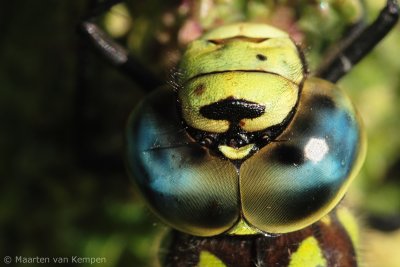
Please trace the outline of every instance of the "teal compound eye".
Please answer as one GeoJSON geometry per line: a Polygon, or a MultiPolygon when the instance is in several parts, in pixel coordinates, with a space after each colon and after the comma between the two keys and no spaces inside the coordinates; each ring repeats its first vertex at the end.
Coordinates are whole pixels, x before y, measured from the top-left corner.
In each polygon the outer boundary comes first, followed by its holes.
{"type": "Polygon", "coordinates": [[[189,47],[182,60],[181,71],[184,75],[177,95],[171,88],[159,89],[145,98],[132,114],[128,122],[127,141],[127,164],[136,186],[148,205],[162,220],[175,229],[197,236],[211,236],[232,231],[239,225],[246,224],[256,231],[267,233],[284,233],[299,230],[317,221],[332,210],[343,197],[349,185],[361,166],[365,153],[365,140],[357,114],[347,96],[332,83],[316,78],[305,79],[302,62],[296,47],[284,33],[271,27],[241,23],[222,27],[196,41],[189,47]],[[225,61],[240,52],[240,60],[225,61]],[[283,57],[288,50],[290,57],[283,57]],[[245,51],[238,48],[248,47],[245,51]]]}
{"type": "Polygon", "coordinates": [[[360,120],[349,99],[338,87],[326,81],[315,78],[310,78],[305,81],[297,111],[291,123],[280,136],[278,140],[261,149],[258,153],[244,162],[240,169],[240,180],[242,213],[245,220],[255,227],[263,231],[275,233],[284,233],[301,229],[317,221],[332,210],[342,199],[351,182],[357,174],[364,160],[366,149],[366,138],[361,126],[360,120]]]}

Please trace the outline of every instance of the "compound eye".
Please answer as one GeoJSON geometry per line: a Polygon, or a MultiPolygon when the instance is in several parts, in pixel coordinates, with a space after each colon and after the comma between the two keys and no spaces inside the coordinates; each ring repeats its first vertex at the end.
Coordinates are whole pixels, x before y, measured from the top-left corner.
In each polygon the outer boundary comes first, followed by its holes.
{"type": "Polygon", "coordinates": [[[333,209],[343,197],[350,183],[359,170],[365,155],[365,145],[364,136],[356,113],[347,97],[337,88],[332,84],[315,79],[310,80],[305,83],[296,114],[288,128],[279,136],[280,142],[272,142],[244,162],[240,169],[240,181],[242,212],[244,217],[249,224],[263,231],[273,233],[282,233],[294,231],[304,228],[319,220],[333,209]]]}
{"type": "MultiPolygon", "coordinates": [[[[146,97],[129,118],[127,138],[128,169],[132,174],[136,187],[152,210],[165,222],[174,228],[192,235],[207,236],[217,235],[225,232],[232,228],[240,218],[240,213],[237,169],[228,161],[210,155],[205,148],[196,143],[182,130],[182,125],[176,109],[174,92],[161,89],[146,97]]],[[[214,143],[214,136],[204,135],[203,140],[204,144],[214,143]]]]}

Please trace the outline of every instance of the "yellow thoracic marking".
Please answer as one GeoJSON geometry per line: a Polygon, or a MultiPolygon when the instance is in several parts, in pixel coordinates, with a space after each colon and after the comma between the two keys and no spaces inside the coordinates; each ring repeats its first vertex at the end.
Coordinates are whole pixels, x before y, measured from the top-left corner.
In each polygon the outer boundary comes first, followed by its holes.
{"type": "Polygon", "coordinates": [[[323,267],[327,264],[317,240],[311,236],[301,242],[296,252],[291,255],[291,259],[288,267],[323,267]]]}
{"type": "Polygon", "coordinates": [[[250,144],[239,148],[235,148],[228,146],[224,145],[220,145],[218,148],[223,155],[228,158],[234,160],[238,160],[243,158],[247,156],[253,148],[254,146],[254,144],[250,144]]]}
{"type": "Polygon", "coordinates": [[[209,252],[204,250],[200,252],[200,256],[199,263],[197,266],[198,267],[226,267],[226,265],[219,259],[216,256],[209,252]]]}
{"type": "Polygon", "coordinates": [[[341,207],[337,209],[337,216],[340,222],[343,226],[350,237],[353,243],[355,248],[357,249],[360,242],[359,230],[357,222],[355,218],[351,212],[346,208],[342,207],[341,207]]]}

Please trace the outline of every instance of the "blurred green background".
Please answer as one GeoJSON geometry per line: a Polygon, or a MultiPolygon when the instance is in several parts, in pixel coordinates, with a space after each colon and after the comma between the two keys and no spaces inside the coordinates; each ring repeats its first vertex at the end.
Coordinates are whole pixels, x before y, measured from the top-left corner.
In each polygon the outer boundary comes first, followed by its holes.
{"type": "MultiPolygon", "coordinates": [[[[4,256],[47,257],[105,257],[107,262],[96,266],[149,266],[153,264],[161,232],[165,229],[138,200],[126,173],[123,160],[125,122],[131,110],[145,93],[133,82],[110,66],[79,39],[76,27],[86,11],[89,1],[15,1],[2,1],[0,12],[0,113],[2,124],[0,135],[0,263],[4,256]]],[[[363,169],[348,196],[348,202],[356,209],[361,221],[365,221],[363,250],[369,266],[400,267],[400,231],[377,231],[368,225],[370,215],[385,216],[400,215],[400,119],[400,25],[395,29],[376,50],[339,83],[351,96],[364,120],[369,140],[368,155],[363,169]]],[[[180,30],[196,16],[178,8],[178,1],[163,1],[149,0],[144,3],[129,1],[126,7],[130,14],[125,14],[121,10],[113,13],[129,22],[118,39],[126,44],[153,70],[166,77],[169,69],[177,60],[186,38],[180,30]],[[181,36],[180,40],[170,40],[172,36],[181,36]]],[[[218,1],[225,4],[213,16],[240,19],[240,11],[236,13],[229,9],[230,2],[234,2],[233,10],[239,10],[244,1],[218,1]]],[[[373,19],[385,1],[367,1],[368,19],[373,19]]],[[[323,33],[327,38],[326,30],[313,33],[311,15],[301,22],[314,38],[323,33]]],[[[251,1],[255,18],[269,9],[262,9],[262,1],[251,1]]],[[[112,33],[112,18],[106,17],[98,21],[112,33]]],[[[314,59],[312,51],[306,50],[307,57],[314,59]]],[[[313,47],[325,47],[321,43],[313,43],[313,47]]],[[[78,266],[70,262],[62,266],[78,266]]],[[[203,27],[213,23],[205,20],[203,27]]]]}

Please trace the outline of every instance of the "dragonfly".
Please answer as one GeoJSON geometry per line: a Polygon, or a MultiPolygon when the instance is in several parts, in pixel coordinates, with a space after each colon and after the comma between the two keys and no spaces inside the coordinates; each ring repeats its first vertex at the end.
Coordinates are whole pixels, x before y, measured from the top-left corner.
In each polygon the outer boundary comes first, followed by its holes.
{"type": "MultiPolygon", "coordinates": [[[[115,66],[127,73],[150,94],[133,111],[128,121],[127,138],[127,165],[136,187],[150,208],[161,220],[174,229],[166,236],[160,251],[160,265],[165,266],[359,266],[359,235],[355,218],[341,201],[362,165],[366,149],[365,137],[359,117],[351,101],[335,83],[343,77],[381,41],[398,21],[398,6],[396,1],[387,1],[378,17],[369,25],[358,23],[361,13],[356,4],[349,20],[356,21],[332,51],[311,72],[301,41],[304,37],[294,24],[278,27],[264,23],[248,21],[234,12],[232,21],[214,21],[208,25],[188,19],[177,36],[177,46],[184,44],[179,61],[167,85],[123,47],[111,39],[91,20],[120,1],[105,1],[98,4],[81,26],[81,31],[97,50],[115,66]]],[[[196,2],[182,1],[181,6],[196,10],[196,2]]],[[[321,7],[328,2],[320,1],[321,7]]]]}

